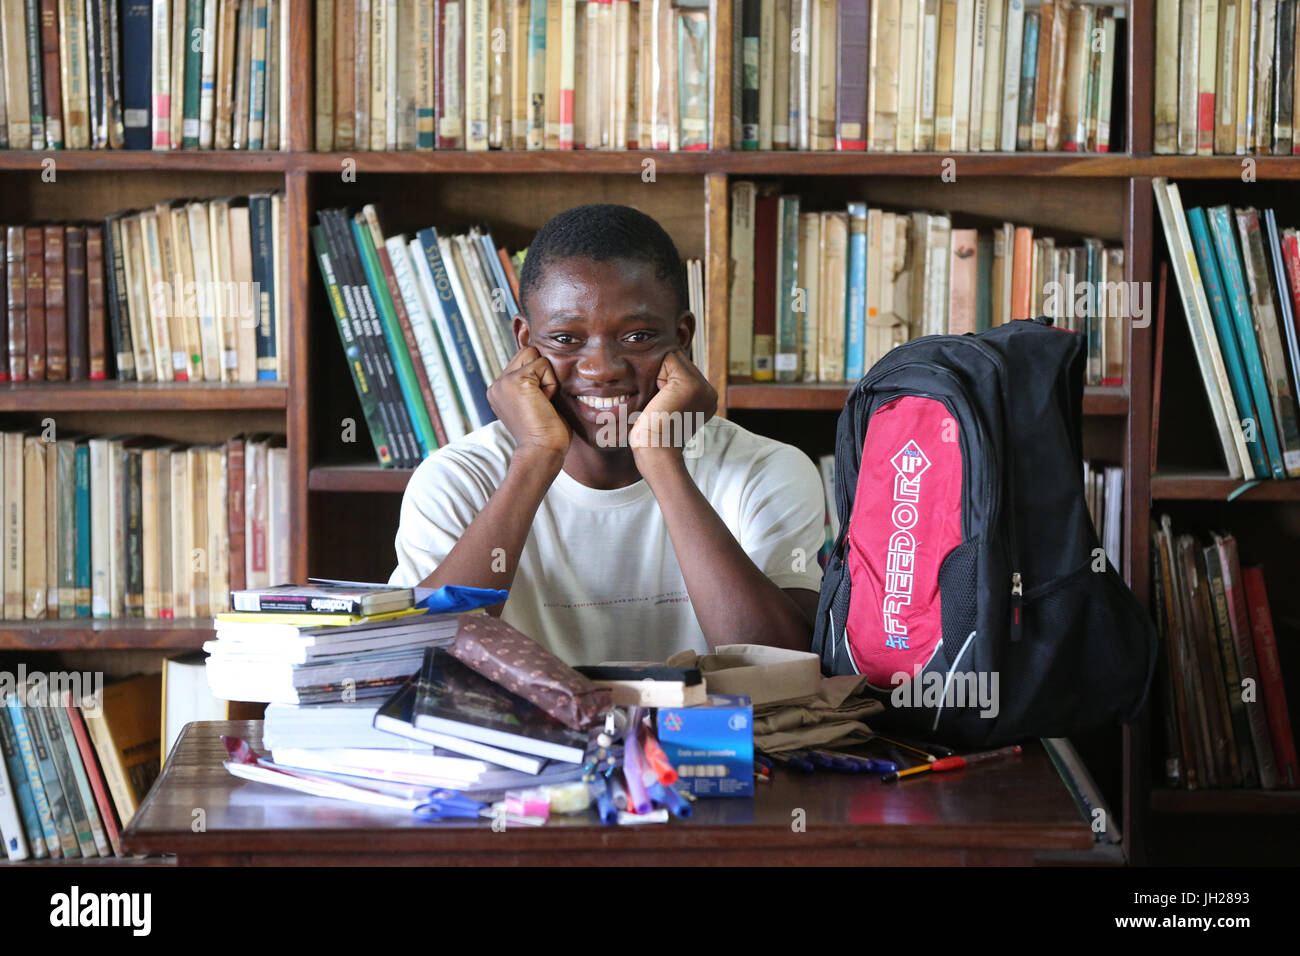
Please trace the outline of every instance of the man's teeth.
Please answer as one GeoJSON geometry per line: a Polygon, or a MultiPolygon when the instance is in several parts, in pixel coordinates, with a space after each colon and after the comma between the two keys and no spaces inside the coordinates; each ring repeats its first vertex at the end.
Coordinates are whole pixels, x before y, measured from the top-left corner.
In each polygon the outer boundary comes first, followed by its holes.
{"type": "Polygon", "coordinates": [[[609,409],[626,403],[627,396],[600,397],[592,396],[578,395],[576,397],[578,401],[590,407],[601,409],[609,409]]]}

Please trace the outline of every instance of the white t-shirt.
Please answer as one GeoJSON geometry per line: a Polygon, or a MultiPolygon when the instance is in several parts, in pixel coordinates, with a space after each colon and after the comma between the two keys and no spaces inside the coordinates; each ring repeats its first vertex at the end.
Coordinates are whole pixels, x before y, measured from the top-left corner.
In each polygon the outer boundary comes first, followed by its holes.
{"type": "MultiPolygon", "coordinates": [[[[537,510],[502,617],[570,664],[593,664],[608,660],[662,660],[683,649],[707,652],[708,646],[694,612],[658,501],[645,481],[612,491],[589,488],[561,470],[537,510]]],[[[687,472],[754,563],[779,587],[819,590],[821,574],[816,555],[824,540],[824,493],[818,470],[803,452],[714,417],[695,435],[699,455],[686,457],[687,472]]],[[[398,564],[388,583],[414,586],[436,569],[504,479],[515,442],[507,428],[498,420],[436,451],[418,466],[404,493],[395,545],[398,564]]]]}

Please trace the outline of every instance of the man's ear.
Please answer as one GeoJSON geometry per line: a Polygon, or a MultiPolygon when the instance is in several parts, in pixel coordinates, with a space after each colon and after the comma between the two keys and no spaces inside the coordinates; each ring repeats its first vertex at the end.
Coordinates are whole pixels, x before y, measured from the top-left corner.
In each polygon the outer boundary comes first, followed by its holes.
{"type": "Polygon", "coordinates": [[[524,314],[521,312],[516,314],[513,320],[513,331],[519,351],[529,347],[530,337],[529,324],[524,314]]]}
{"type": "Polygon", "coordinates": [[[688,310],[682,312],[676,323],[676,337],[678,345],[682,350],[688,352],[696,330],[696,317],[688,310]]]}

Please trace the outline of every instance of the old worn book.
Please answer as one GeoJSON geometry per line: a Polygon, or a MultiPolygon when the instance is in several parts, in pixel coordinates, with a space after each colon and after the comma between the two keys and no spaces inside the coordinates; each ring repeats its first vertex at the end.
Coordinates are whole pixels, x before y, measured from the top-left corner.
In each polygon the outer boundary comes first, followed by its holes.
{"type": "Polygon", "coordinates": [[[1201,155],[1211,155],[1214,147],[1216,82],[1220,58],[1219,47],[1219,0],[1201,0],[1197,81],[1196,152],[1201,155]]]}
{"type": "Polygon", "coordinates": [[[753,355],[755,214],[757,191],[754,182],[738,181],[731,184],[730,252],[731,256],[729,307],[728,362],[729,374],[736,376],[750,376],[753,355]]]}
{"type": "Polygon", "coordinates": [[[1056,0],[1056,9],[1052,22],[1047,81],[1047,94],[1048,98],[1045,122],[1043,148],[1050,151],[1061,149],[1062,133],[1062,119],[1064,104],[1069,27],[1074,7],[1072,0],[1056,0]]]}
{"type": "MultiPolygon", "coordinates": [[[[66,232],[65,242],[66,260],[64,276],[67,337],[67,378],[72,381],[85,381],[88,376],[88,336],[87,231],[85,227],[68,226],[66,232]]],[[[97,264],[101,271],[97,278],[99,282],[102,308],[102,257],[97,264]]],[[[103,351],[101,343],[99,358],[103,363],[103,351]]]]}
{"type": "Polygon", "coordinates": [[[1001,89],[1000,129],[998,135],[999,148],[1006,153],[1017,149],[1017,137],[1019,124],[1021,80],[1024,44],[1029,39],[1024,0],[1006,0],[1006,11],[1004,29],[1004,52],[1000,85],[1001,89]]]}
{"type": "Polygon", "coordinates": [[[1082,151],[1088,149],[1089,80],[1092,55],[1093,20],[1093,8],[1085,3],[1071,8],[1066,58],[1064,98],[1061,122],[1061,148],[1068,151],[1082,151]]]}
{"type": "Polygon", "coordinates": [[[22,587],[23,599],[23,617],[29,620],[45,618],[47,613],[46,588],[46,470],[46,444],[39,435],[27,435],[23,437],[21,504],[24,510],[23,561],[22,587]]]}
{"type": "MultiPolygon", "coordinates": [[[[491,47],[488,17],[488,0],[466,0],[466,94],[465,149],[473,151],[484,151],[488,149],[490,84],[488,71],[491,47]]],[[[556,63],[556,148],[558,144],[559,71],[556,63]]]]}
{"type": "Polygon", "coordinates": [[[7,109],[8,149],[32,149],[32,140],[27,51],[26,47],[25,0],[4,0],[0,5],[0,26],[3,30],[4,91],[7,109]]]}
{"type": "Polygon", "coordinates": [[[27,371],[29,379],[39,381],[46,379],[46,339],[43,229],[38,226],[27,226],[25,230],[24,243],[26,291],[27,351],[27,371]]]}
{"type": "Polygon", "coordinates": [[[944,152],[953,149],[954,72],[955,68],[958,25],[958,10],[959,0],[941,0],[938,28],[938,41],[935,80],[935,135],[933,149],[944,152]]]}
{"type": "Polygon", "coordinates": [[[837,113],[837,62],[838,38],[837,5],[834,0],[812,0],[813,30],[811,64],[811,150],[830,150],[835,148],[835,124],[837,113]]]}
{"type": "Polygon", "coordinates": [[[1180,49],[1180,0],[1155,0],[1155,26],[1156,34],[1154,96],[1154,152],[1158,154],[1174,154],[1178,152],[1180,49]]]}
{"type": "Polygon", "coordinates": [[[86,726],[104,772],[113,801],[123,825],[127,825],[158,774],[160,766],[161,677],[158,673],[133,678],[105,687],[99,711],[83,710],[86,726]]]}
{"type": "Polygon", "coordinates": [[[794,304],[797,346],[799,350],[801,371],[800,380],[807,382],[818,381],[818,355],[820,311],[820,257],[822,229],[822,215],[815,212],[800,213],[798,269],[798,287],[805,294],[794,304]]]}
{"type": "Polygon", "coordinates": [[[839,150],[863,150],[867,148],[868,124],[868,79],[870,59],[868,54],[869,16],[867,0],[842,0],[838,5],[838,19],[836,25],[837,43],[833,50],[838,59],[835,98],[835,148],[839,150]]]}
{"type": "Polygon", "coordinates": [[[842,381],[844,377],[846,286],[847,276],[848,216],[846,212],[822,212],[821,247],[819,251],[820,274],[818,363],[818,378],[822,381],[842,381]]]}
{"type": "Polygon", "coordinates": [[[66,268],[66,255],[63,226],[44,226],[43,244],[46,342],[46,380],[63,381],[68,379],[68,323],[65,274],[66,268]]]}
{"type": "Polygon", "coordinates": [[[924,0],[901,0],[899,13],[898,74],[898,110],[896,125],[895,141],[891,148],[901,152],[911,152],[915,146],[915,128],[918,92],[921,85],[918,81],[919,47],[919,32],[924,0]]]}
{"type": "Polygon", "coordinates": [[[4,432],[3,437],[3,463],[4,616],[5,620],[22,620],[24,616],[25,582],[24,565],[24,453],[24,435],[20,432],[4,432]]]}
{"type": "Polygon", "coordinates": [[[51,149],[64,148],[64,134],[60,66],[59,0],[39,0],[42,93],[44,98],[44,110],[45,146],[51,149]]]}
{"type": "Polygon", "coordinates": [[[1237,91],[1238,71],[1237,65],[1238,47],[1237,29],[1240,19],[1238,12],[1238,0],[1220,0],[1218,29],[1219,43],[1216,51],[1217,67],[1213,152],[1232,155],[1236,150],[1237,91]]]}
{"type": "Polygon", "coordinates": [[[969,123],[972,88],[971,79],[972,50],[974,27],[974,0],[958,0],[953,68],[953,90],[952,149],[966,152],[969,144],[969,123]]]}

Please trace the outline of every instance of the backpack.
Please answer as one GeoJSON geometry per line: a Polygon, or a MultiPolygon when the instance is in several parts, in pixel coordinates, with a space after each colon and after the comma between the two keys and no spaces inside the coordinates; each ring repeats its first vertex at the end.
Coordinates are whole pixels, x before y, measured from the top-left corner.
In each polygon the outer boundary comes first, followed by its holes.
{"type": "Polygon", "coordinates": [[[980,334],[926,336],[890,350],[852,390],[838,421],[833,488],[840,530],[825,568],[813,641],[826,675],[861,674],[887,709],[874,725],[966,748],[996,745],[1029,737],[1067,736],[1134,718],[1145,702],[1155,666],[1157,643],[1151,620],[1101,550],[1084,496],[1081,437],[1085,337],[1051,327],[1050,319],[1015,321],[980,334]]]}

